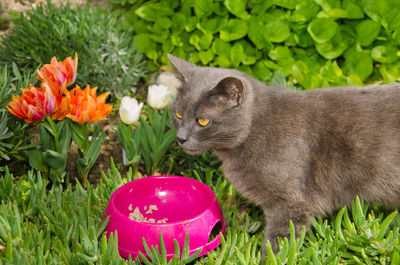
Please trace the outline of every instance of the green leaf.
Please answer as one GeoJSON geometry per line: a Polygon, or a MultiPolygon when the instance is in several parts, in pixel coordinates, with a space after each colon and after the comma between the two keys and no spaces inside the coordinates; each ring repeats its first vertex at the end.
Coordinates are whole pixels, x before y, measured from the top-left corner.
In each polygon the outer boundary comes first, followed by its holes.
{"type": "Polygon", "coordinates": [[[205,33],[209,33],[214,34],[218,32],[224,27],[225,27],[228,21],[228,16],[223,16],[225,17],[217,17],[209,19],[204,20],[200,22],[197,26],[199,30],[203,31],[205,33]]]}
{"type": "Polygon", "coordinates": [[[213,35],[210,33],[207,33],[203,34],[200,38],[200,43],[199,41],[200,47],[203,50],[205,50],[209,48],[211,44],[213,39],[213,35]]]}
{"type": "Polygon", "coordinates": [[[253,69],[258,79],[265,82],[266,81],[270,80],[272,76],[272,72],[270,71],[265,63],[265,60],[261,60],[256,63],[254,68],[253,69]]]}
{"type": "Polygon", "coordinates": [[[360,6],[350,1],[343,1],[343,9],[345,10],[346,14],[346,18],[353,19],[360,19],[364,18],[364,13],[360,7],[360,6]]]}
{"type": "Polygon", "coordinates": [[[344,50],[345,51],[349,44],[348,39],[342,35],[340,31],[337,32],[337,33],[331,41],[322,43],[316,43],[315,45],[318,52],[318,53],[326,59],[334,59],[338,57],[343,54],[344,50]]]}
{"type": "Polygon", "coordinates": [[[346,51],[344,55],[345,61],[344,66],[343,64],[343,69],[346,74],[352,73],[358,75],[363,82],[372,72],[373,70],[373,62],[371,57],[370,56],[369,52],[365,51],[361,51],[357,50],[354,46],[346,51]]]}
{"type": "Polygon", "coordinates": [[[172,23],[171,28],[172,26],[172,31],[175,33],[179,33],[183,30],[184,30],[186,23],[187,19],[185,15],[179,12],[177,13],[175,13],[172,17],[172,23]]]}
{"type": "Polygon", "coordinates": [[[302,4],[299,8],[295,10],[290,18],[290,20],[294,22],[303,23],[308,21],[315,17],[318,13],[320,9],[320,7],[314,2],[304,1],[308,4],[302,4]]]}
{"type": "Polygon", "coordinates": [[[400,62],[393,64],[382,64],[379,69],[379,71],[385,81],[390,82],[399,81],[400,79],[400,62]]]}
{"type": "Polygon", "coordinates": [[[200,51],[199,53],[199,57],[203,65],[208,65],[210,61],[211,62],[214,58],[214,54],[210,48],[209,50],[205,51],[200,51]]]}
{"type": "Polygon", "coordinates": [[[338,25],[333,19],[329,18],[316,18],[318,19],[314,19],[308,26],[307,29],[312,38],[318,43],[325,43],[329,41],[334,37],[338,30],[338,25]]]}
{"type": "Polygon", "coordinates": [[[296,8],[297,2],[299,1],[295,0],[275,0],[273,1],[275,5],[283,7],[288,9],[292,9],[296,8]]]}
{"type": "Polygon", "coordinates": [[[43,157],[48,165],[52,168],[55,169],[59,169],[65,166],[67,157],[55,151],[51,150],[48,150],[43,153],[43,157]]]}
{"type": "Polygon", "coordinates": [[[156,45],[152,39],[151,38],[151,34],[145,33],[141,33],[136,35],[133,37],[133,40],[136,46],[141,52],[145,53],[156,49],[156,45]]]}
{"type": "Polygon", "coordinates": [[[262,49],[265,47],[270,46],[272,45],[270,41],[269,41],[264,33],[265,31],[263,30],[265,27],[262,22],[261,19],[255,17],[251,17],[249,21],[248,35],[249,39],[253,42],[257,49],[262,49]]]}
{"type": "Polygon", "coordinates": [[[369,46],[378,36],[380,32],[381,27],[379,23],[372,20],[364,20],[357,26],[356,30],[357,34],[357,42],[362,46],[369,46]]]}
{"type": "Polygon", "coordinates": [[[239,42],[235,42],[233,46],[232,47],[230,56],[231,60],[232,63],[234,67],[238,67],[239,65],[245,58],[246,57],[244,51],[242,44],[239,42]]]}
{"type": "Polygon", "coordinates": [[[44,172],[48,169],[47,168],[44,158],[42,154],[43,153],[36,149],[32,149],[34,150],[25,150],[24,152],[28,157],[29,163],[31,167],[36,169],[42,172],[44,172]]]}
{"type": "Polygon", "coordinates": [[[274,42],[282,42],[286,40],[290,35],[291,34],[289,24],[285,21],[275,21],[269,23],[265,25],[265,30],[264,32],[265,36],[269,41],[274,42]]]}
{"type": "Polygon", "coordinates": [[[199,18],[211,15],[213,11],[212,7],[213,5],[213,0],[197,0],[195,1],[194,2],[194,11],[197,17],[199,17],[199,18]]]}
{"type": "Polygon", "coordinates": [[[248,26],[246,21],[237,19],[231,19],[224,28],[220,30],[220,36],[221,40],[226,41],[231,41],[236,40],[242,38],[247,35],[248,30],[248,26]]]}
{"type": "Polygon", "coordinates": [[[172,15],[174,13],[172,9],[164,6],[162,4],[158,3],[150,3],[142,6],[137,9],[136,9],[135,13],[141,18],[147,21],[155,22],[159,17],[172,15]]]}
{"type": "Polygon", "coordinates": [[[215,54],[224,56],[227,58],[231,57],[230,56],[231,45],[227,42],[224,41],[219,38],[215,38],[212,45],[212,50],[215,54]]]}
{"type": "Polygon", "coordinates": [[[231,13],[240,18],[245,20],[249,18],[249,15],[246,10],[247,0],[225,0],[224,3],[226,7],[231,13]]]}
{"type": "Polygon", "coordinates": [[[398,51],[398,50],[395,46],[391,45],[381,45],[374,47],[371,51],[371,55],[372,59],[378,62],[383,63],[391,63],[395,62],[399,60],[398,51]]]}
{"type": "Polygon", "coordinates": [[[226,56],[222,55],[218,55],[214,60],[214,64],[220,67],[227,68],[229,68],[231,65],[231,61],[226,56]]]}

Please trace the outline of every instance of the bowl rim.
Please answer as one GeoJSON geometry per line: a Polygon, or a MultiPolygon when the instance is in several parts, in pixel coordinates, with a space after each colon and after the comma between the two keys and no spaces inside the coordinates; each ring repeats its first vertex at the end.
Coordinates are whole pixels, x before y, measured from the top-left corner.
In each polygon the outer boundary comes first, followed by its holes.
{"type": "Polygon", "coordinates": [[[113,213],[118,215],[124,219],[137,224],[148,226],[170,226],[183,223],[184,222],[191,222],[205,215],[209,209],[209,207],[197,214],[190,218],[179,220],[181,221],[176,221],[164,223],[157,223],[139,222],[131,219],[127,216],[121,213],[117,208],[115,204],[115,197],[125,189],[128,184],[135,182],[151,181],[153,179],[163,179],[161,178],[170,179],[181,179],[181,180],[194,182],[205,188],[211,197],[209,205],[215,204],[217,200],[216,196],[209,186],[202,182],[195,179],[182,176],[164,175],[157,176],[150,176],[137,179],[131,181],[123,185],[114,191],[110,199],[109,204],[112,208],[112,212],[108,215],[114,214],[113,213]]]}

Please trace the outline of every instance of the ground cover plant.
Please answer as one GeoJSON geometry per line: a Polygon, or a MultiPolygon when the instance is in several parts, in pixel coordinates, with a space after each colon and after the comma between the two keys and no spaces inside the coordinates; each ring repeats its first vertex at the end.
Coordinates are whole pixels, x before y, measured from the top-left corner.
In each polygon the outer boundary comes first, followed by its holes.
{"type": "MultiPolygon", "coordinates": [[[[385,209],[378,205],[366,205],[356,197],[352,205],[330,215],[314,220],[311,230],[296,237],[293,225],[289,224],[292,236],[279,240],[280,250],[275,255],[269,244],[262,246],[264,221],[261,210],[239,195],[223,176],[220,162],[214,153],[207,152],[191,157],[175,144],[175,134],[166,105],[173,94],[169,84],[160,82],[143,90],[150,82],[143,82],[135,95],[138,78],[145,77],[144,56],[148,58],[147,64],[154,72],[166,65],[166,53],[170,52],[199,64],[239,68],[275,85],[288,86],[294,89],[309,89],[323,85],[368,83],[375,80],[388,81],[397,80],[399,70],[397,12],[400,8],[390,0],[349,1],[327,0],[303,1],[289,0],[259,1],[219,0],[174,1],[110,0],[114,7],[113,13],[88,6],[79,8],[63,5],[57,7],[51,4],[40,6],[14,18],[15,29],[0,42],[0,81],[0,264],[140,264],[139,260],[123,260],[117,253],[118,234],[114,234],[108,240],[103,231],[109,219],[103,219],[106,206],[111,195],[117,188],[131,180],[155,174],[182,175],[206,183],[214,192],[223,210],[227,227],[220,246],[203,257],[189,256],[187,248],[175,248],[175,258],[167,263],[162,243],[159,249],[146,246],[147,258],[142,260],[145,265],[169,264],[269,264],[400,264],[400,216],[395,209],[385,209]],[[60,61],[69,56],[74,57],[75,51],[80,56],[76,80],[84,88],[88,83],[102,92],[111,92],[124,97],[122,101],[113,97],[110,124],[120,142],[118,153],[124,148],[126,165],[110,163],[110,169],[98,174],[96,181],[79,178],[78,173],[87,174],[105,143],[100,125],[90,124],[83,125],[69,120],[55,121],[57,134],[47,118],[40,119],[40,125],[26,123],[9,112],[6,107],[14,95],[21,95],[20,88],[28,88],[30,84],[44,91],[36,72],[54,56],[60,61]],[[79,152],[73,165],[81,168],[76,175],[64,168],[65,157],[71,153],[57,154],[55,135],[65,139],[66,143],[75,142],[79,152]],[[29,150],[35,153],[33,157],[54,158],[47,162],[57,164],[52,177],[37,164],[29,165],[29,150]],[[261,262],[261,248],[267,248],[268,257],[261,262]],[[255,26],[263,28],[268,34],[256,34],[255,26]],[[135,41],[143,55],[131,46],[135,41]],[[37,132],[44,139],[31,139],[37,132]],[[115,25],[119,25],[125,33],[118,32],[115,25]],[[50,142],[47,146],[37,144],[50,142]],[[345,46],[337,45],[342,40],[345,46]]],[[[68,88],[71,98],[84,92],[68,88]]]]}
{"type": "Polygon", "coordinates": [[[149,64],[154,70],[167,63],[167,52],[195,63],[206,65],[237,68],[250,74],[263,81],[271,81],[273,71],[281,70],[292,81],[307,89],[337,85],[357,85],[383,79],[390,82],[400,79],[398,50],[400,29],[399,22],[400,3],[394,0],[365,0],[361,1],[321,0],[316,1],[280,0],[269,1],[259,0],[233,0],[215,1],[211,0],[183,1],[160,0],[144,1],[112,0],[118,12],[123,18],[121,25],[123,30],[132,32],[139,48],[150,59],[149,64]]]}

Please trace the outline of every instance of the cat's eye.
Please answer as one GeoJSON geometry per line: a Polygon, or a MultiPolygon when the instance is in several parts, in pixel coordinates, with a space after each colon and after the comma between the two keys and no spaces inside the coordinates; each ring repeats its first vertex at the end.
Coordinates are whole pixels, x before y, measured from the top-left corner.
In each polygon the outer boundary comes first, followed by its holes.
{"type": "Polygon", "coordinates": [[[175,113],[175,114],[177,118],[182,119],[183,118],[182,114],[181,114],[178,112],[175,113]]]}
{"type": "Polygon", "coordinates": [[[204,127],[208,125],[210,121],[210,119],[203,118],[199,118],[198,120],[197,118],[197,121],[200,125],[204,127]]]}

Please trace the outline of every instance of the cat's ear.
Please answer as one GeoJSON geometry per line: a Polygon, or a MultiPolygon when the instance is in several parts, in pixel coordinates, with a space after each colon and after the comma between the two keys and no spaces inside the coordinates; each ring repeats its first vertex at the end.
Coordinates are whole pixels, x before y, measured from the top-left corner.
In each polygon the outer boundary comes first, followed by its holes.
{"type": "Polygon", "coordinates": [[[244,98],[244,88],[243,84],[239,79],[232,77],[226,77],[219,82],[211,91],[211,97],[215,97],[218,101],[228,107],[235,107],[239,105],[243,102],[244,98]]]}
{"type": "Polygon", "coordinates": [[[174,68],[174,72],[176,76],[179,80],[183,82],[187,82],[189,77],[192,72],[196,67],[196,65],[174,56],[170,54],[167,55],[170,61],[174,68]]]}

